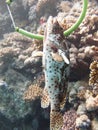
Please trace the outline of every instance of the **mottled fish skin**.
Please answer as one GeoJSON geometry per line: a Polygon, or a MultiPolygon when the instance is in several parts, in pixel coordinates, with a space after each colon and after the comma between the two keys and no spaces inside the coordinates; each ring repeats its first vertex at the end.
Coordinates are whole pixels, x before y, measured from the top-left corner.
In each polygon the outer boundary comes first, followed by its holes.
{"type": "Polygon", "coordinates": [[[50,117],[50,130],[57,130],[61,129],[61,126],[59,127],[58,125],[62,125],[62,123],[59,124],[59,118],[63,121],[62,116],[60,112],[60,103],[63,97],[62,95],[65,94],[66,88],[66,74],[65,74],[67,66],[66,65],[64,61],[59,62],[54,60],[51,54],[51,52],[57,52],[58,48],[59,47],[60,47],[63,41],[63,32],[58,23],[57,20],[52,18],[52,16],[50,16],[47,22],[47,26],[46,28],[44,41],[43,50],[43,64],[45,76],[45,88],[48,92],[49,97],[50,101],[51,108],[50,117]],[[59,116],[56,117],[56,115],[57,115],[59,116]],[[57,118],[58,118],[58,120],[57,120],[56,119],[57,118]],[[54,119],[51,118],[56,118],[54,119]],[[56,121],[58,122],[57,124],[56,121]]]}

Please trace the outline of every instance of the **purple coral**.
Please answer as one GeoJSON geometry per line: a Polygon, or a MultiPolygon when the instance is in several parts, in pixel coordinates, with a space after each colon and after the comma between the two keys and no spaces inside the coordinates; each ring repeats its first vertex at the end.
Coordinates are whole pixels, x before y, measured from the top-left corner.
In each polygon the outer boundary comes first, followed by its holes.
{"type": "Polygon", "coordinates": [[[63,117],[64,123],[62,129],[63,130],[75,130],[75,123],[77,116],[77,114],[75,110],[73,109],[70,110],[66,112],[65,113],[63,117]]]}

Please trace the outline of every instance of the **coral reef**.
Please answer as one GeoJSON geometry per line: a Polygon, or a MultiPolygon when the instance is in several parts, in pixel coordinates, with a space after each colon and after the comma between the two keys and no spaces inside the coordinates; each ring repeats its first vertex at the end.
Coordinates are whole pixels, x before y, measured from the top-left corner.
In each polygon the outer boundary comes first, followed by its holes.
{"type": "MultiPolygon", "coordinates": [[[[5,35],[5,39],[0,42],[0,86],[1,84],[0,91],[0,97],[2,101],[1,106],[3,106],[4,107],[0,107],[0,112],[2,113],[8,118],[12,120],[16,118],[21,118],[21,115],[23,115],[23,118],[27,113],[27,111],[30,112],[30,106],[28,103],[27,106],[25,102],[22,98],[22,92],[25,91],[26,86],[31,83],[30,79],[28,78],[26,78],[26,76],[21,74],[20,72],[15,70],[14,65],[16,60],[18,60],[19,56],[22,55],[22,50],[25,51],[28,47],[27,42],[30,46],[31,40],[24,37],[15,33],[12,33],[8,35],[5,35]],[[24,88],[22,87],[23,85],[24,87],[24,88]],[[19,102],[20,106],[18,104],[19,102]],[[17,39],[18,37],[18,41],[17,39]],[[22,114],[23,113],[25,114],[22,114]]],[[[25,56],[24,54],[23,59],[27,58],[26,54],[25,56]]],[[[19,62],[20,69],[22,66],[22,62],[20,64],[19,62]]]]}
{"type": "MultiPolygon", "coordinates": [[[[0,3],[0,39],[4,38],[0,42],[0,97],[1,101],[0,106],[0,130],[11,130],[9,129],[18,130],[22,129],[25,130],[32,130],[30,129],[39,130],[42,128],[42,130],[49,130],[49,106],[46,110],[41,109],[39,98],[32,102],[33,101],[24,102],[24,97],[26,101],[35,97],[32,97],[35,93],[31,91],[36,87],[36,85],[40,87],[41,92],[35,90],[40,97],[44,100],[45,99],[50,100],[46,97],[43,97],[42,92],[45,83],[44,80],[44,75],[39,74],[42,72],[42,58],[39,56],[34,57],[36,52],[39,51],[41,52],[43,48],[43,42],[36,40],[32,40],[23,36],[13,32],[9,33],[9,32],[13,31],[13,28],[4,0],[1,0],[0,3]],[[3,35],[8,32],[9,34],[3,35]]],[[[98,0],[89,0],[89,4],[87,13],[85,18],[83,22],[76,31],[66,38],[66,42],[69,48],[70,66],[70,73],[68,91],[67,96],[65,99],[64,103],[66,103],[65,108],[64,121],[62,130],[79,130],[83,129],[88,130],[98,130],[98,72],[98,11],[98,0]]],[[[31,32],[38,33],[43,35],[46,27],[46,22],[49,15],[56,16],[61,27],[65,30],[72,26],[78,18],[81,12],[82,6],[82,1],[76,0],[35,0],[17,0],[12,3],[11,10],[15,20],[16,25],[25,29],[31,32]]],[[[53,55],[55,53],[51,53],[54,57],[56,61],[62,61],[58,55],[53,55]]],[[[48,106],[49,104],[44,105],[42,100],[41,104],[44,107],[48,106]]]]}
{"type": "MultiPolygon", "coordinates": [[[[37,101],[32,103],[30,102],[25,102],[25,100],[23,98],[24,92],[26,91],[27,87],[34,83],[32,83],[32,79],[35,79],[35,73],[40,73],[41,69],[42,71],[41,64],[41,58],[36,58],[37,60],[34,59],[34,58],[30,58],[30,56],[32,57],[32,53],[35,49],[35,47],[37,51],[40,47],[40,45],[38,46],[35,44],[32,43],[36,41],[34,41],[21,35],[17,33],[12,33],[4,35],[4,39],[1,41],[0,42],[0,98],[1,102],[0,109],[0,113],[2,113],[2,116],[0,117],[4,116],[7,123],[7,119],[9,122],[9,126],[8,130],[16,128],[16,129],[20,129],[19,127],[24,130],[23,125],[28,130],[29,128],[29,130],[34,127],[34,130],[37,129],[38,129],[39,126],[35,125],[35,123],[33,123],[33,120],[36,120],[40,126],[42,125],[42,121],[39,120],[46,120],[46,124],[48,125],[49,116],[47,115],[48,111],[43,111],[40,107],[38,99],[37,101]],[[25,122],[28,122],[29,119],[30,124],[28,127],[25,122]],[[25,62],[28,58],[31,59],[28,63],[25,62]],[[40,112],[36,118],[35,119],[35,114],[36,116],[39,110],[40,112]],[[40,64],[39,70],[37,69],[40,64]],[[39,108],[38,110],[37,112],[37,108],[39,108]]],[[[5,122],[5,121],[1,123],[2,120],[2,118],[0,118],[0,124],[1,124],[0,129],[2,130],[6,130],[6,128],[3,123],[5,122]]],[[[39,78],[39,84],[41,81],[41,79],[39,78]]],[[[39,76],[40,77],[42,78],[43,77],[39,74],[39,76]]],[[[47,126],[44,128],[47,129],[47,126]]]]}
{"type": "MultiPolygon", "coordinates": [[[[70,82],[69,85],[69,94],[68,96],[69,102],[72,106],[69,105],[70,110],[71,109],[74,108],[74,112],[75,111],[77,116],[76,117],[74,120],[74,123],[75,124],[73,130],[91,130],[95,129],[96,130],[97,126],[97,121],[98,115],[97,117],[98,103],[98,93],[97,96],[95,96],[92,90],[88,84],[88,79],[86,79],[76,82],[70,82]]],[[[64,124],[62,125],[64,125],[62,129],[62,130],[69,129],[71,128],[69,127],[70,126],[73,125],[73,123],[72,123],[69,125],[68,124],[70,124],[69,123],[70,121],[66,118],[69,116],[65,114],[67,113],[65,111],[64,116],[64,120],[67,119],[64,124]],[[66,121],[68,120],[68,122],[66,121]],[[68,125],[68,126],[68,127],[66,126],[68,125]]]]}
{"type": "MultiPolygon", "coordinates": [[[[89,1],[89,4],[87,13],[85,18],[83,22],[76,31],[67,38],[69,42],[69,45],[71,42],[70,50],[69,48],[70,53],[71,71],[71,72],[75,74],[74,77],[70,77],[70,80],[72,80],[72,78],[77,78],[77,77],[81,79],[85,74],[82,73],[82,72],[89,73],[89,66],[92,60],[97,60],[98,56],[98,44],[97,46],[98,40],[98,34],[97,29],[98,31],[98,24],[97,26],[98,20],[98,12],[97,8],[98,4],[96,0],[94,0],[92,5],[92,1],[89,1]],[[79,71],[80,68],[81,70],[81,71],[80,75],[77,75],[74,73],[79,71]],[[81,67],[82,65],[82,69],[81,67]]],[[[81,8],[80,8],[82,5],[81,1],[76,1],[70,2],[70,1],[66,1],[66,3],[68,2],[68,8],[70,8],[70,11],[68,12],[59,12],[58,15],[59,23],[63,28],[64,30],[68,28],[73,25],[79,16],[81,11],[81,8]],[[65,26],[66,25],[68,26],[65,26]]],[[[62,9],[63,11],[63,6],[62,9]]],[[[61,6],[60,7],[61,9],[61,6]]]]}
{"type": "Polygon", "coordinates": [[[39,72],[34,78],[32,84],[33,85],[30,85],[27,89],[24,94],[24,99],[29,100],[33,100],[31,99],[37,96],[37,95],[34,94],[41,94],[38,96],[42,96],[42,92],[45,84],[45,77],[43,73],[41,72],[42,73],[39,72]],[[35,93],[30,91],[32,91],[33,90],[33,86],[35,90],[36,88],[37,92],[35,93]],[[40,89],[37,88],[40,87],[40,89]],[[31,96],[35,95],[34,96],[34,97],[31,96]]]}

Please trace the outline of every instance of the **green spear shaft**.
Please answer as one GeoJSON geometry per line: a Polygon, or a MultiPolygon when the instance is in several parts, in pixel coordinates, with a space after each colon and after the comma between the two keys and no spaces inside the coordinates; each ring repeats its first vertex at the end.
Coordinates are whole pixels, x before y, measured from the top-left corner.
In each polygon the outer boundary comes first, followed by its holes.
{"type": "Polygon", "coordinates": [[[11,19],[14,27],[15,29],[15,31],[19,32],[21,34],[26,36],[30,38],[41,40],[43,40],[44,36],[42,35],[31,33],[25,30],[18,27],[16,27],[14,19],[10,10],[10,5],[12,1],[13,0],[8,0],[6,1],[7,5],[7,8],[11,19]]]}
{"type": "MultiPolygon", "coordinates": [[[[78,19],[75,24],[65,31],[63,32],[64,36],[68,37],[66,36],[68,36],[77,29],[82,22],[85,17],[87,10],[88,0],[83,0],[83,8],[79,18],[78,19]]],[[[42,35],[31,33],[27,31],[25,31],[25,30],[15,26],[15,23],[10,10],[9,6],[13,0],[7,0],[6,2],[8,5],[8,10],[13,23],[15,30],[20,33],[28,37],[40,40],[43,40],[44,36],[42,35]]]]}
{"type": "Polygon", "coordinates": [[[67,30],[63,32],[64,36],[68,36],[69,35],[79,27],[79,26],[82,22],[85,17],[87,10],[88,0],[83,0],[83,8],[79,18],[78,19],[74,25],[67,30]]]}
{"type": "Polygon", "coordinates": [[[42,35],[31,33],[25,30],[18,27],[15,27],[15,30],[20,33],[30,38],[41,40],[43,40],[44,36],[42,35]]]}

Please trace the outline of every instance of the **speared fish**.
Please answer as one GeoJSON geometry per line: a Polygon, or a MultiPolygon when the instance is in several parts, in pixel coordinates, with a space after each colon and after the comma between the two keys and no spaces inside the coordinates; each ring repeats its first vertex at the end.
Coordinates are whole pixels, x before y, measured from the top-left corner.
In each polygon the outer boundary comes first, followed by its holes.
{"type": "Polygon", "coordinates": [[[47,26],[45,32],[45,36],[43,42],[43,54],[40,52],[33,52],[35,53],[31,56],[37,57],[35,56],[43,56],[42,61],[44,70],[45,80],[45,86],[43,92],[42,91],[40,87],[38,89],[38,85],[36,86],[31,87],[31,85],[27,92],[26,90],[25,97],[23,97],[27,100],[32,99],[34,100],[37,96],[39,97],[40,95],[41,99],[41,107],[43,108],[47,108],[49,105],[50,103],[50,130],[61,130],[63,123],[63,116],[61,110],[62,106],[64,107],[65,102],[66,102],[65,98],[66,98],[67,85],[69,70],[69,62],[67,54],[68,51],[65,42],[65,38],[63,35],[63,30],[60,26],[57,20],[57,18],[52,18],[54,17],[50,16],[47,22],[47,26]]]}
{"type": "MultiPolygon", "coordinates": [[[[51,102],[50,103],[51,108],[50,113],[50,130],[60,130],[62,128],[63,122],[63,117],[60,109],[60,105],[61,103],[65,98],[67,87],[66,82],[67,84],[69,65],[69,61],[66,55],[64,57],[66,57],[67,61],[67,63],[66,64],[64,60],[58,61],[57,61],[53,58],[52,53],[57,53],[60,57],[59,52],[59,50],[63,50],[61,52],[65,53],[66,54],[66,47],[64,43],[64,40],[63,31],[59,24],[58,23],[57,19],[50,16],[47,22],[47,26],[46,28],[44,41],[43,50],[43,64],[45,76],[45,87],[43,97],[48,93],[49,98],[48,98],[49,100],[42,103],[43,104],[50,104],[48,103],[46,102],[51,102]],[[46,94],[45,92],[46,90],[46,94]]],[[[48,105],[43,105],[46,106],[48,105]]]]}

